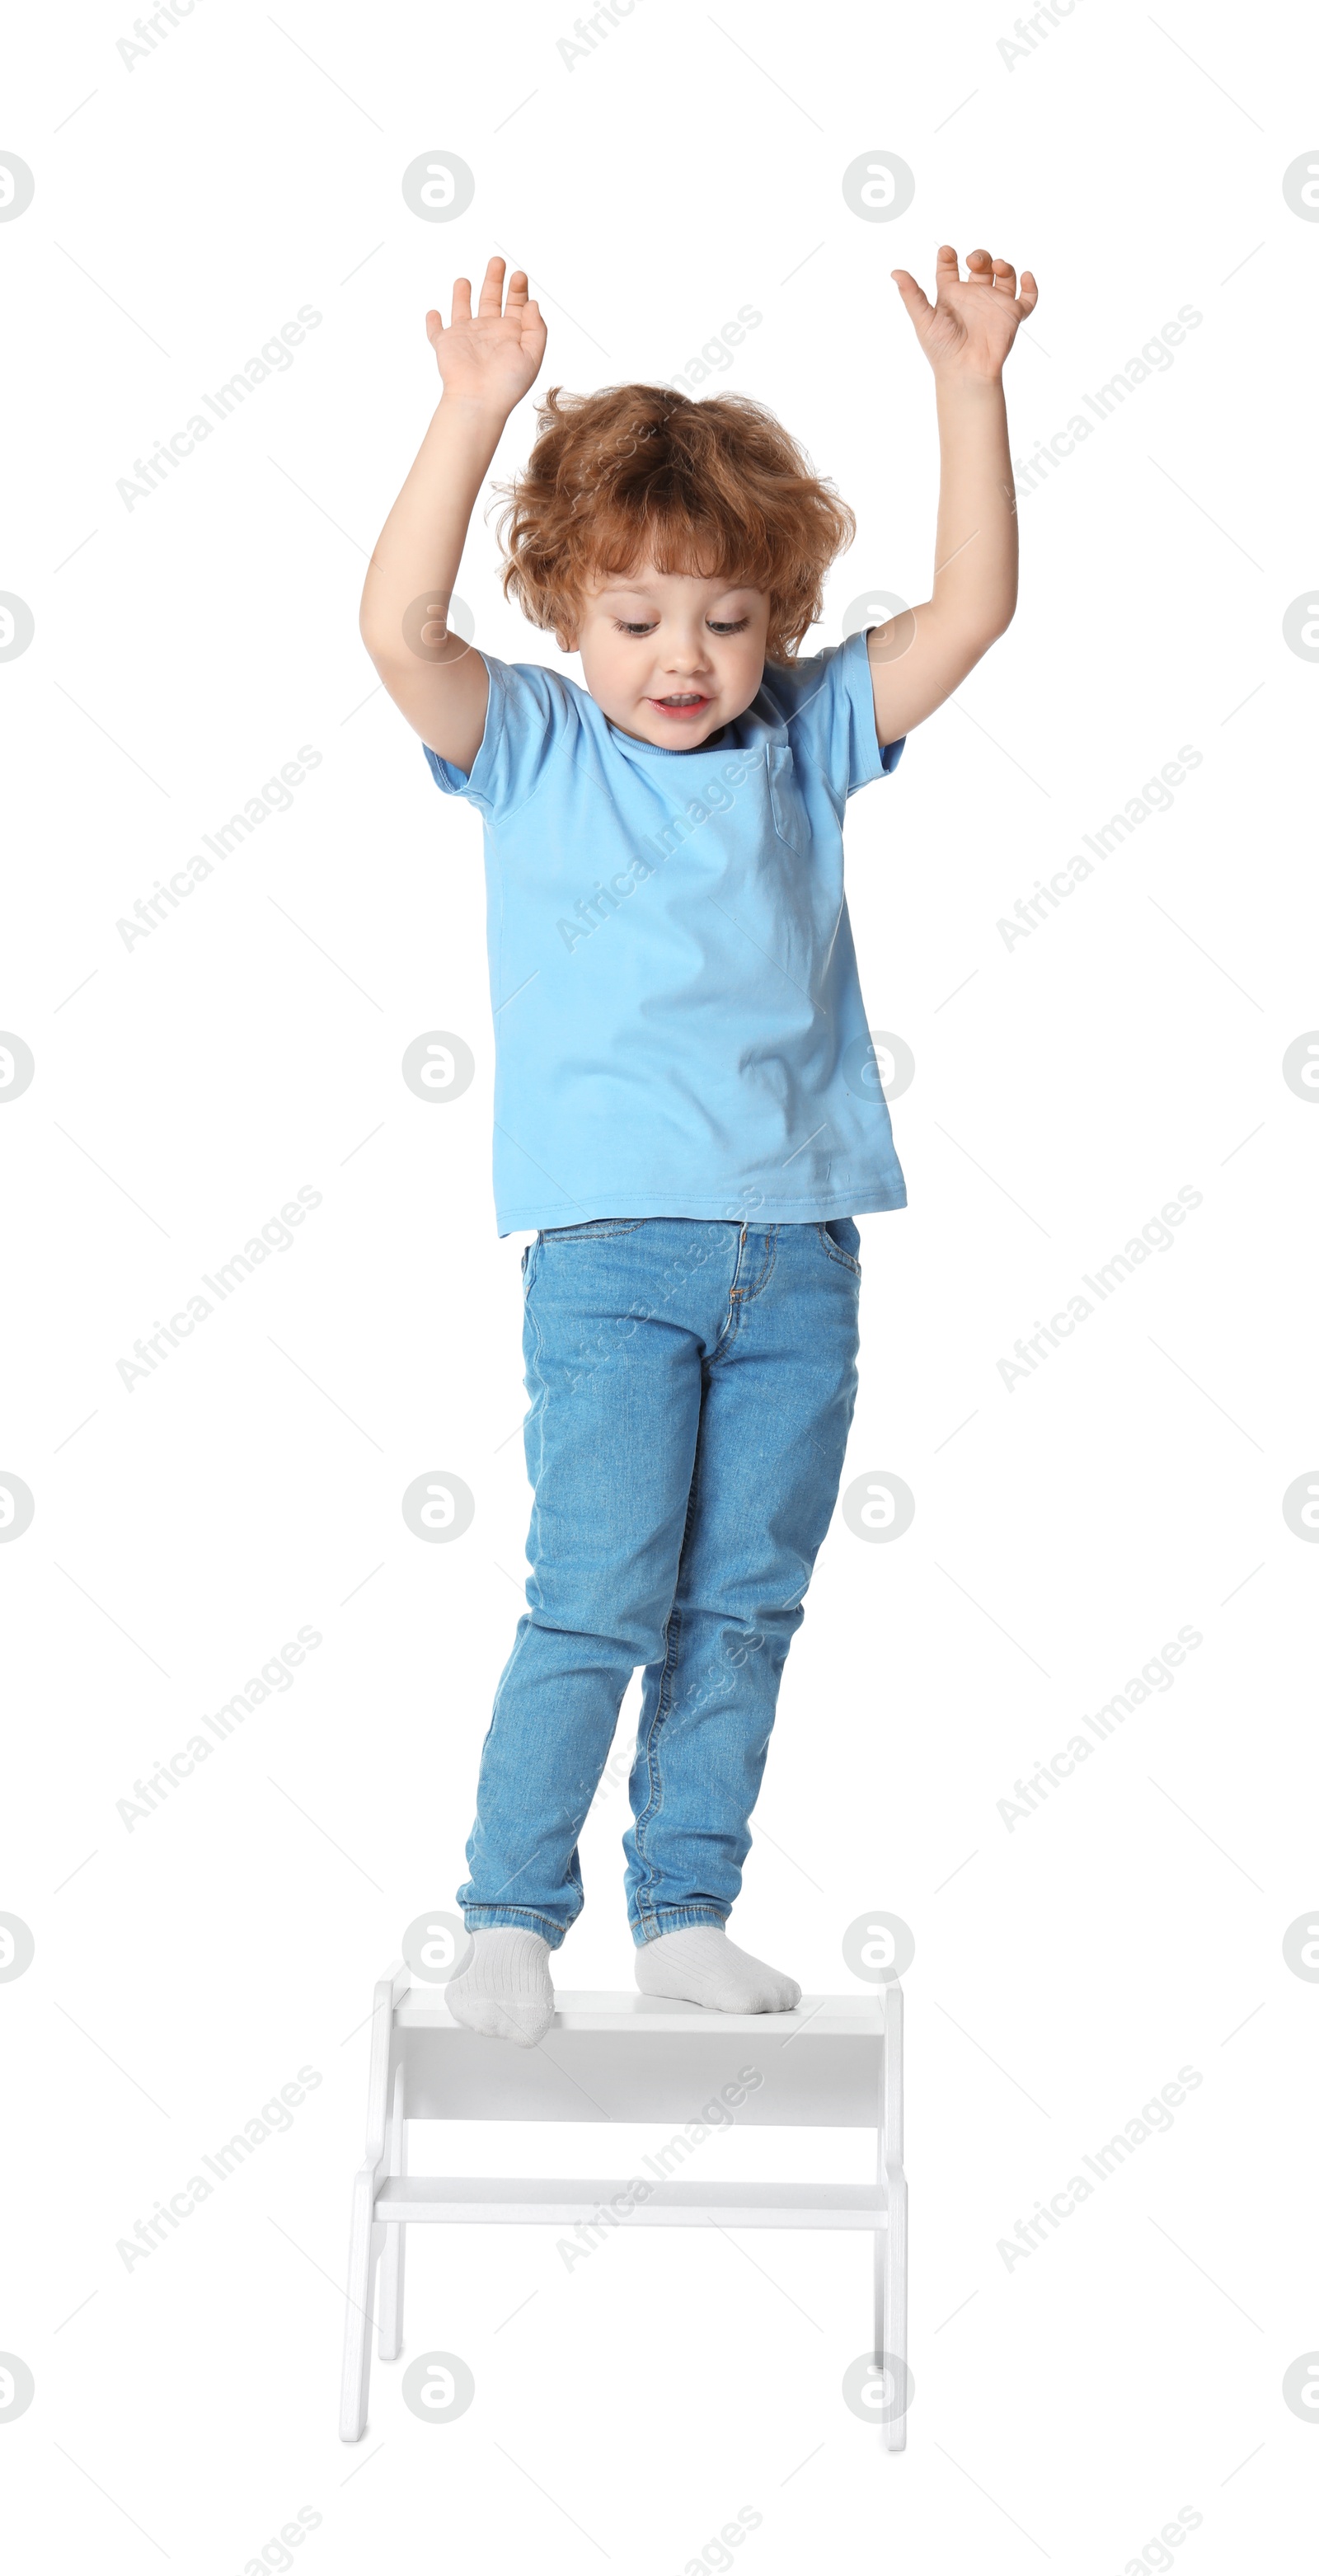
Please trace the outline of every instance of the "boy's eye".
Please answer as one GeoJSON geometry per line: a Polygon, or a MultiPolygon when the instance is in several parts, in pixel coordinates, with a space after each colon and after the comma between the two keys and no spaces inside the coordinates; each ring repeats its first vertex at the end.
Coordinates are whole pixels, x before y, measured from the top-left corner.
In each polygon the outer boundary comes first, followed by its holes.
{"type": "MultiPolygon", "coordinates": [[[[615,631],[636,638],[644,637],[655,631],[656,621],[629,621],[614,619],[615,631]]],[[[745,630],[749,623],[749,618],[745,616],[738,621],[706,621],[709,631],[720,636],[731,636],[745,630]]]]}

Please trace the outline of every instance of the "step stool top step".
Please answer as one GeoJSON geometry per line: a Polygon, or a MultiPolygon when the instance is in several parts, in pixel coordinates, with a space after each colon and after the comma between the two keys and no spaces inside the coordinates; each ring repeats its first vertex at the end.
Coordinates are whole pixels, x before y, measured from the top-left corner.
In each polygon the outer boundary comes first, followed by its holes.
{"type": "MultiPolygon", "coordinates": [[[[627,1991],[565,1991],[557,1994],[553,2029],[659,2036],[668,2033],[688,2035],[701,2027],[715,2033],[769,2036],[786,2043],[793,2035],[873,2038],[884,2030],[884,1989],[841,1995],[805,1995],[791,2013],[739,2015],[627,1991]]],[[[399,2027],[461,2028],[448,2009],[443,1985],[412,1984],[395,2005],[394,2018],[399,2027]]]]}

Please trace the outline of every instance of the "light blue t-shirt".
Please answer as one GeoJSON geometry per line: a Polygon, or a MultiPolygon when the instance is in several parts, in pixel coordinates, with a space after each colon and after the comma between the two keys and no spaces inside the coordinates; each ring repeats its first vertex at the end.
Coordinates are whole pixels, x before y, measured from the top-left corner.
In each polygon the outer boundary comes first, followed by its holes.
{"type": "Polygon", "coordinates": [[[709,742],[687,752],[648,745],[614,726],[585,689],[555,671],[484,656],[491,684],[484,736],[469,775],[425,748],[437,785],[474,803],[485,824],[489,968],[496,1043],[494,1178],[499,1233],[613,1217],[678,1216],[792,1223],[901,1207],[907,1200],[867,1026],[845,898],[842,823],[847,796],[895,768],[904,743],[878,747],[865,633],[790,666],[768,665],[753,704],[709,742]]]}

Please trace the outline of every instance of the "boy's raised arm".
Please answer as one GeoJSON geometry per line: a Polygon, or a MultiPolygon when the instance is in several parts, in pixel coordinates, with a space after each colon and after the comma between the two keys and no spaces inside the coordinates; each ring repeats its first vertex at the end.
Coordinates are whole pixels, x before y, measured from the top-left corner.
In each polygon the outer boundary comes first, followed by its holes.
{"type": "Polygon", "coordinates": [[[449,328],[435,309],[426,314],[426,327],[443,383],[443,394],[420,450],[376,543],[363,591],[359,624],[367,649],[389,694],[426,744],[464,772],[470,771],[484,732],[490,682],[482,656],[447,631],[445,623],[472,512],[511,409],[532,386],[543,359],[547,332],[524,271],[513,272],[503,299],[504,261],[493,257],[488,265],[474,317],[469,280],[456,280],[449,328]]]}
{"type": "Polygon", "coordinates": [[[931,599],[871,633],[868,644],[878,737],[882,745],[901,738],[948,697],[1009,623],[1015,609],[1018,553],[1016,508],[1001,371],[1020,323],[1034,310],[1039,292],[1030,271],[1018,278],[1009,263],[978,249],[967,256],[968,279],[960,280],[957,252],[946,244],[937,255],[934,306],[908,271],[892,273],[935,377],[941,464],[935,571],[931,599]]]}

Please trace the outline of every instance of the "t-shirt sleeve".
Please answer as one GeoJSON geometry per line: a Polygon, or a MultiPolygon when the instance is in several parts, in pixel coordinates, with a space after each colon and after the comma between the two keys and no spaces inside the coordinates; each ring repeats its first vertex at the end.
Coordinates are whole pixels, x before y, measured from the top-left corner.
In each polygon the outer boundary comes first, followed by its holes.
{"type": "Polygon", "coordinates": [[[575,750],[580,723],[572,684],[540,665],[511,665],[483,653],[489,677],[489,698],[483,738],[470,771],[466,774],[427,745],[422,746],[435,783],[445,793],[464,796],[489,819],[504,818],[536,792],[551,766],[575,750]]]}
{"type": "Polygon", "coordinates": [[[840,801],[895,768],[905,745],[905,736],[883,747],[878,744],[872,682],[864,630],[793,666],[773,666],[770,691],[786,721],[795,759],[819,769],[840,801]]]}

